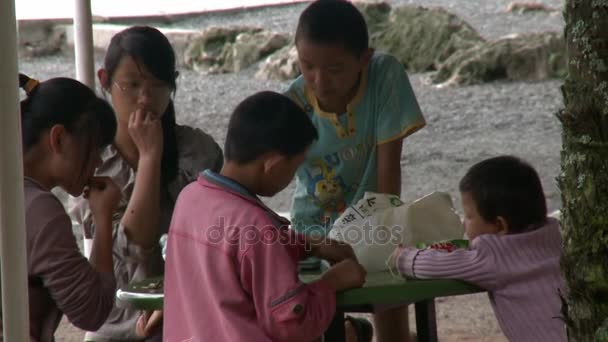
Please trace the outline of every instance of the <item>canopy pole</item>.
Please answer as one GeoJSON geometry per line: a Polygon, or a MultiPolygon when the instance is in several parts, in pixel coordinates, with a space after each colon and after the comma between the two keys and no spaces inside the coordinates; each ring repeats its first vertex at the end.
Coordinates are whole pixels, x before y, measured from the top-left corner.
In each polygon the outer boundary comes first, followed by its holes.
{"type": "Polygon", "coordinates": [[[74,31],[74,37],[76,68],[76,77],[78,80],[95,91],[95,79],[94,56],[92,25],[91,3],[90,0],[75,0],[74,31]]]}
{"type": "Polygon", "coordinates": [[[25,232],[23,167],[18,78],[17,41],[17,26],[14,0],[0,1],[0,44],[3,48],[0,58],[0,123],[0,250],[1,270],[3,335],[4,341],[29,341],[28,283],[27,278],[26,249],[26,236],[25,232]]]}

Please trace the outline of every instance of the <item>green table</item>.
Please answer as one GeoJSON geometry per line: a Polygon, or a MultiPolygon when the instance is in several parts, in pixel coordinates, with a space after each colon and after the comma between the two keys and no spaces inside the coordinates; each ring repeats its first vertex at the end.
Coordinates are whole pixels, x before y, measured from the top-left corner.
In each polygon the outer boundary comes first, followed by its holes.
{"type": "MultiPolygon", "coordinates": [[[[403,279],[392,276],[389,272],[369,273],[366,282],[362,288],[353,289],[338,293],[336,297],[337,309],[333,320],[325,335],[325,341],[345,341],[344,322],[344,313],[349,312],[365,312],[370,313],[374,311],[374,305],[387,305],[403,303],[414,303],[415,307],[418,341],[437,341],[436,321],[434,299],[438,297],[444,297],[483,292],[484,290],[472,285],[457,280],[423,280],[403,279]]],[[[162,278],[152,278],[142,282],[131,284],[126,288],[117,291],[117,297],[120,302],[142,310],[163,309],[162,278]]],[[[302,272],[300,276],[303,282],[311,282],[319,278],[321,271],[315,272],[302,272]]]]}
{"type": "MultiPolygon", "coordinates": [[[[358,312],[373,313],[375,305],[393,305],[401,303],[414,303],[415,307],[418,341],[437,341],[437,335],[434,298],[476,293],[486,291],[477,287],[461,281],[451,280],[426,280],[404,279],[391,275],[387,270],[386,272],[372,273],[368,274],[366,282],[363,287],[340,292],[336,296],[337,309],[334,319],[325,334],[325,341],[345,341],[344,322],[344,313],[349,312],[358,312]]],[[[301,279],[305,282],[311,282],[319,277],[320,273],[301,273],[301,279]]]]}
{"type": "Polygon", "coordinates": [[[164,294],[163,293],[163,277],[157,277],[155,278],[150,278],[140,282],[131,283],[125,288],[118,290],[116,295],[119,305],[131,307],[140,310],[161,310],[163,307],[164,294]]]}

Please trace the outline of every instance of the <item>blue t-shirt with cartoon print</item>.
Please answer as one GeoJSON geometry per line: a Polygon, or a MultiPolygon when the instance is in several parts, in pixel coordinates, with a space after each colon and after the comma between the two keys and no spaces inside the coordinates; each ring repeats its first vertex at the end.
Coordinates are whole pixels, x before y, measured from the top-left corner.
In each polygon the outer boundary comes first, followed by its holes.
{"type": "Polygon", "coordinates": [[[347,108],[347,112],[340,115],[325,112],[321,110],[313,93],[306,85],[302,76],[296,79],[290,86],[286,94],[307,111],[319,133],[319,139],[311,146],[307,158],[296,174],[296,187],[291,210],[292,227],[298,231],[311,232],[326,234],[333,223],[346,208],[361,199],[366,191],[375,191],[377,187],[377,146],[398,139],[406,137],[424,126],[425,122],[407,75],[402,65],[391,55],[375,54],[363,72],[357,93],[347,108]]]}

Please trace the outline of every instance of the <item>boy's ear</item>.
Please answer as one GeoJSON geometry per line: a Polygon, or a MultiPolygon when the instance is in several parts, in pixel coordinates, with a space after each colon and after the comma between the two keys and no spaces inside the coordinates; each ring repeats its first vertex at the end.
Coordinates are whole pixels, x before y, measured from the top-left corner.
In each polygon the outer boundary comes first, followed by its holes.
{"type": "Polygon", "coordinates": [[[264,173],[267,174],[271,174],[273,169],[281,162],[285,160],[284,156],[280,154],[275,152],[270,152],[272,153],[268,153],[264,159],[263,168],[264,166],[264,173]]]}
{"type": "Polygon", "coordinates": [[[64,126],[60,125],[55,125],[50,128],[49,134],[49,146],[50,150],[54,153],[61,153],[62,149],[65,142],[65,135],[66,131],[64,126]]]}
{"type": "Polygon", "coordinates": [[[501,216],[497,216],[495,224],[498,229],[497,235],[507,235],[509,232],[509,225],[505,218],[501,216]]]}
{"type": "Polygon", "coordinates": [[[109,81],[109,77],[108,73],[105,69],[101,68],[97,71],[97,73],[98,79],[103,90],[108,91],[109,91],[110,86],[109,81]]]}

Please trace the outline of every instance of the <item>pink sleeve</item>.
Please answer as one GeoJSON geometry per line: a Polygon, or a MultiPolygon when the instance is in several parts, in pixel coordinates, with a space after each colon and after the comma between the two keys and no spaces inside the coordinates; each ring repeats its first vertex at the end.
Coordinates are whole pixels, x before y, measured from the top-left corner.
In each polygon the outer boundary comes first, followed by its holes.
{"type": "Polygon", "coordinates": [[[301,244],[292,240],[293,236],[289,231],[284,229],[280,230],[269,225],[259,231],[265,241],[251,244],[242,255],[240,265],[242,282],[246,291],[251,294],[256,309],[256,313],[266,334],[274,341],[311,341],[321,336],[328,327],[335,312],[335,292],[323,282],[319,281],[309,284],[305,284],[300,281],[298,275],[298,260],[303,249],[301,244]],[[281,243],[289,240],[293,243],[281,243]],[[272,236],[279,238],[270,238],[272,236]]]}
{"type": "Polygon", "coordinates": [[[403,275],[420,279],[452,279],[461,280],[481,287],[490,290],[494,289],[497,285],[498,281],[497,277],[496,266],[493,255],[484,251],[484,249],[458,249],[452,252],[448,252],[431,249],[425,249],[423,250],[405,247],[397,258],[397,267],[400,273],[403,275]]]}
{"type": "Polygon", "coordinates": [[[306,235],[302,233],[296,231],[292,229],[285,229],[288,237],[294,242],[293,245],[297,261],[305,259],[309,254],[310,250],[307,250],[306,239],[306,235]]]}

